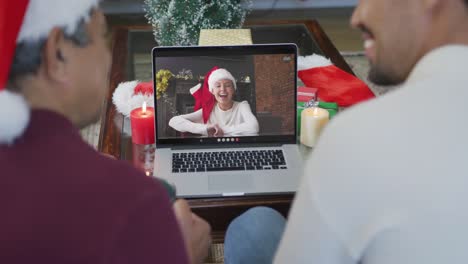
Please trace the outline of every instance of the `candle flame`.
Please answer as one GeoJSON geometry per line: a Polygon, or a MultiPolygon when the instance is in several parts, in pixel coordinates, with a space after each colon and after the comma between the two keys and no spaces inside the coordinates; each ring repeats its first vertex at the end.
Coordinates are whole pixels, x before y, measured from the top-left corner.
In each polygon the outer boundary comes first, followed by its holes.
{"type": "Polygon", "coordinates": [[[147,101],[143,102],[142,111],[144,113],[146,113],[147,105],[146,106],[146,102],[147,101]]]}
{"type": "Polygon", "coordinates": [[[314,107],[313,110],[313,114],[314,116],[318,116],[319,115],[319,111],[317,107],[314,107]]]}
{"type": "Polygon", "coordinates": [[[150,171],[146,171],[146,176],[150,176],[151,172],[150,174],[150,171]]]}

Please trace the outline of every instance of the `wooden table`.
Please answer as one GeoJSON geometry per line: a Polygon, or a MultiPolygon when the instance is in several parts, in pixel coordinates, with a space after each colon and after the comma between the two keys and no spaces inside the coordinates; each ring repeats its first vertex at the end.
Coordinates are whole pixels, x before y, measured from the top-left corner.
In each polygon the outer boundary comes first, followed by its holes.
{"type": "MultiPolygon", "coordinates": [[[[137,151],[141,155],[152,151],[132,144],[128,132],[129,121],[117,112],[112,102],[112,95],[116,86],[123,81],[138,79],[148,82],[151,78],[151,48],[156,45],[150,27],[146,26],[120,26],[113,29],[112,51],[113,59],[110,80],[110,87],[101,120],[101,129],[98,150],[109,155],[132,162],[137,151]],[[141,64],[137,60],[143,58],[141,64]]],[[[313,20],[305,21],[271,21],[247,23],[246,27],[251,28],[254,43],[296,43],[302,56],[314,53],[326,56],[331,59],[334,64],[346,71],[353,74],[350,68],[326,35],[317,21],[313,20]]],[[[293,195],[274,195],[272,196],[242,197],[218,198],[190,199],[189,202],[194,212],[209,221],[212,226],[215,241],[222,240],[224,232],[231,220],[249,208],[257,206],[266,206],[274,208],[286,216],[289,210],[293,195]]]]}

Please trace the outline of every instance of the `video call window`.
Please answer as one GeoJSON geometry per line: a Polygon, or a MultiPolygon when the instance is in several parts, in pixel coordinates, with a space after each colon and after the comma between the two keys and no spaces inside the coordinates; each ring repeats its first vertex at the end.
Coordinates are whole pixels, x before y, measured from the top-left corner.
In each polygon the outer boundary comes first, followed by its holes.
{"type": "Polygon", "coordinates": [[[156,104],[157,110],[158,137],[163,139],[212,137],[274,136],[287,135],[294,135],[295,110],[295,80],[296,76],[294,54],[267,54],[263,55],[221,56],[158,57],[155,74],[160,76],[156,80],[156,85],[160,91],[156,104]],[[209,76],[207,83],[207,90],[203,90],[203,85],[207,75],[209,76]]]}

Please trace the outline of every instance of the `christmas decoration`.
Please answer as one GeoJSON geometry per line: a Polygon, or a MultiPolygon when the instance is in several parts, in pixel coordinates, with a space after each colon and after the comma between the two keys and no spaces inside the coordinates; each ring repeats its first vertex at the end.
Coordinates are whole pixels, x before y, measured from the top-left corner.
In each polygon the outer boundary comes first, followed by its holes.
{"type": "Polygon", "coordinates": [[[315,106],[313,107],[318,107],[327,111],[328,111],[330,120],[337,114],[339,109],[337,104],[332,102],[325,102],[313,101],[314,100],[307,102],[297,102],[297,127],[300,134],[301,128],[301,117],[303,110],[315,106]]]}
{"type": "Polygon", "coordinates": [[[113,102],[116,107],[117,111],[129,118],[131,111],[142,106],[145,101],[148,107],[154,107],[153,90],[153,82],[147,82],[131,81],[119,84],[114,92],[113,97],[113,102]]]}
{"type": "Polygon", "coordinates": [[[318,140],[323,129],[327,124],[329,120],[329,112],[314,105],[311,106],[302,111],[301,119],[300,138],[300,142],[304,145],[310,147],[314,147],[318,141],[318,140]]]}
{"type": "Polygon", "coordinates": [[[193,79],[193,74],[191,70],[187,69],[182,69],[175,77],[178,79],[190,80],[193,79]]]}
{"type": "Polygon", "coordinates": [[[155,38],[158,44],[162,46],[184,46],[197,45],[201,29],[218,29],[239,28],[243,25],[246,15],[250,12],[252,4],[252,0],[215,0],[211,1],[199,0],[144,0],[144,9],[146,13],[146,17],[151,25],[153,26],[155,38]]]}
{"type": "Polygon", "coordinates": [[[251,29],[200,29],[199,46],[213,46],[234,45],[249,45],[253,44],[251,33],[251,29]]]}
{"type": "Polygon", "coordinates": [[[132,142],[136,144],[141,144],[146,145],[155,143],[155,124],[154,120],[155,114],[155,109],[152,107],[148,107],[144,101],[142,107],[138,108],[132,110],[130,114],[131,125],[132,135],[132,142]]]}
{"type": "Polygon", "coordinates": [[[299,86],[297,89],[297,101],[300,102],[307,102],[312,100],[316,101],[318,98],[318,89],[316,88],[312,88],[303,86],[299,86]]]}
{"type": "Polygon", "coordinates": [[[168,70],[159,70],[156,75],[156,82],[157,86],[156,89],[157,99],[161,99],[160,98],[166,91],[169,85],[169,81],[174,75],[168,70]]]}
{"type": "Polygon", "coordinates": [[[365,83],[356,77],[348,73],[333,65],[330,60],[318,55],[312,55],[305,57],[298,57],[298,76],[307,87],[317,88],[319,99],[328,102],[336,102],[339,106],[346,107],[376,97],[365,83]]]}

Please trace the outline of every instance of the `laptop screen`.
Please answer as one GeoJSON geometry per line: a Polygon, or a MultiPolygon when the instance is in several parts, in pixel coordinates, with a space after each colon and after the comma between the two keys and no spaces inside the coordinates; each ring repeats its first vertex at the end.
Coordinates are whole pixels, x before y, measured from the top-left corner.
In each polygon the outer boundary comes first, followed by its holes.
{"type": "Polygon", "coordinates": [[[183,145],[224,144],[277,142],[286,143],[296,143],[296,69],[297,47],[293,44],[273,44],[265,45],[207,47],[158,47],[153,49],[153,71],[155,91],[156,121],[156,145],[183,145]]]}

